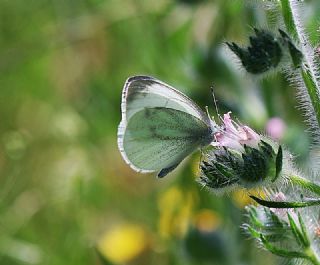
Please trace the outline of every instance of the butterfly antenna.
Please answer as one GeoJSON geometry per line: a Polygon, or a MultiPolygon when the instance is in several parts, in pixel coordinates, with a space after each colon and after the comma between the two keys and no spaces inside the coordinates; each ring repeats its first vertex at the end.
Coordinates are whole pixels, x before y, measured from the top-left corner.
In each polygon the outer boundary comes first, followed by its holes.
{"type": "Polygon", "coordinates": [[[217,101],[215,97],[213,85],[210,87],[213,100],[216,111],[217,114],[220,119],[221,119],[221,114],[220,116],[217,104],[217,101]]]}
{"type": "Polygon", "coordinates": [[[209,118],[210,119],[211,119],[209,111],[208,106],[205,106],[206,112],[209,118]]]}

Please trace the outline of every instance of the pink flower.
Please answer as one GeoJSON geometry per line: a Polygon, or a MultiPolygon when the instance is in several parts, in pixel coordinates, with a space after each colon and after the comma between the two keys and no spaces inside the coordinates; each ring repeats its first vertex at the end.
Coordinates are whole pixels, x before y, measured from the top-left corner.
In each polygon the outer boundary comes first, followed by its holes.
{"type": "MultiPolygon", "coordinates": [[[[270,210],[283,220],[288,221],[287,213],[289,213],[293,219],[297,224],[298,221],[298,217],[296,213],[295,213],[293,209],[283,208],[270,208],[270,210]]],[[[280,192],[278,192],[272,196],[272,200],[278,202],[286,201],[286,197],[284,193],[280,192]]]]}
{"type": "Polygon", "coordinates": [[[240,125],[231,119],[230,115],[231,111],[226,114],[224,114],[223,123],[223,129],[215,134],[215,142],[212,143],[213,146],[218,146],[222,147],[222,146],[237,150],[241,152],[244,150],[243,144],[254,148],[258,148],[258,144],[260,140],[260,136],[253,130],[249,127],[240,125]]]}
{"type": "Polygon", "coordinates": [[[282,119],[277,117],[273,117],[267,122],[266,129],[266,133],[272,138],[276,140],[280,140],[283,136],[286,128],[286,126],[282,119]]]}

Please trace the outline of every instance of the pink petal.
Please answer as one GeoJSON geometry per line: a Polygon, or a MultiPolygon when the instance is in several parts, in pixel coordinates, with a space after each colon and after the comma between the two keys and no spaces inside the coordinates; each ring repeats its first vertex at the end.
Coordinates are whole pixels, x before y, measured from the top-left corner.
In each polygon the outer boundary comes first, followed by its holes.
{"type": "Polygon", "coordinates": [[[232,133],[237,134],[238,132],[233,123],[232,124],[232,120],[230,116],[231,112],[227,112],[229,113],[224,114],[224,118],[223,121],[227,132],[231,132],[232,133]]]}
{"type": "Polygon", "coordinates": [[[249,127],[247,126],[243,126],[242,128],[246,135],[245,140],[239,141],[243,144],[245,144],[251,147],[256,148],[258,147],[258,144],[260,140],[260,136],[254,131],[249,127]]]}
{"type": "Polygon", "coordinates": [[[235,150],[242,151],[244,150],[242,146],[237,139],[230,138],[227,134],[219,132],[215,135],[216,139],[218,142],[218,146],[224,146],[235,150]]]}
{"type": "Polygon", "coordinates": [[[252,147],[258,147],[258,142],[259,144],[260,139],[259,135],[255,132],[248,126],[241,126],[232,120],[230,116],[231,112],[227,112],[224,116],[223,120],[224,126],[223,130],[215,134],[215,142],[211,144],[214,146],[223,146],[240,151],[240,152],[244,151],[244,144],[248,145],[252,147]]]}

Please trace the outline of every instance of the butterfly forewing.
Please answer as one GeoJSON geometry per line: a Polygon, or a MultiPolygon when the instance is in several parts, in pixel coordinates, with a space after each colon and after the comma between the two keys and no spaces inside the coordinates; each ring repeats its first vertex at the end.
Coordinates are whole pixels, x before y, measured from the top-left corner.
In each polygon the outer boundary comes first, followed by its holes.
{"type": "Polygon", "coordinates": [[[158,80],[151,77],[145,76],[136,76],[128,79],[124,88],[123,94],[122,105],[122,109],[125,113],[126,119],[129,120],[132,115],[140,110],[144,108],[161,107],[170,108],[180,110],[190,114],[202,120],[206,123],[209,123],[209,119],[207,115],[189,98],[185,95],[179,91],[168,85],[158,80]]]}

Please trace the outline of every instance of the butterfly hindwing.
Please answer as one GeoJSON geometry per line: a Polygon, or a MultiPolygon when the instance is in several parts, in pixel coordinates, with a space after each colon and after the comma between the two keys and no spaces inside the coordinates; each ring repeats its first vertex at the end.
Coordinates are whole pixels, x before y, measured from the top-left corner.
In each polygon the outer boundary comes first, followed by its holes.
{"type": "Polygon", "coordinates": [[[151,171],[156,171],[174,166],[181,162],[184,158],[190,154],[200,146],[208,144],[210,141],[209,137],[211,136],[210,129],[203,121],[187,113],[178,110],[158,107],[159,108],[146,108],[136,113],[130,118],[125,131],[123,141],[124,147],[124,151],[128,159],[133,166],[142,170],[151,171]]]}

